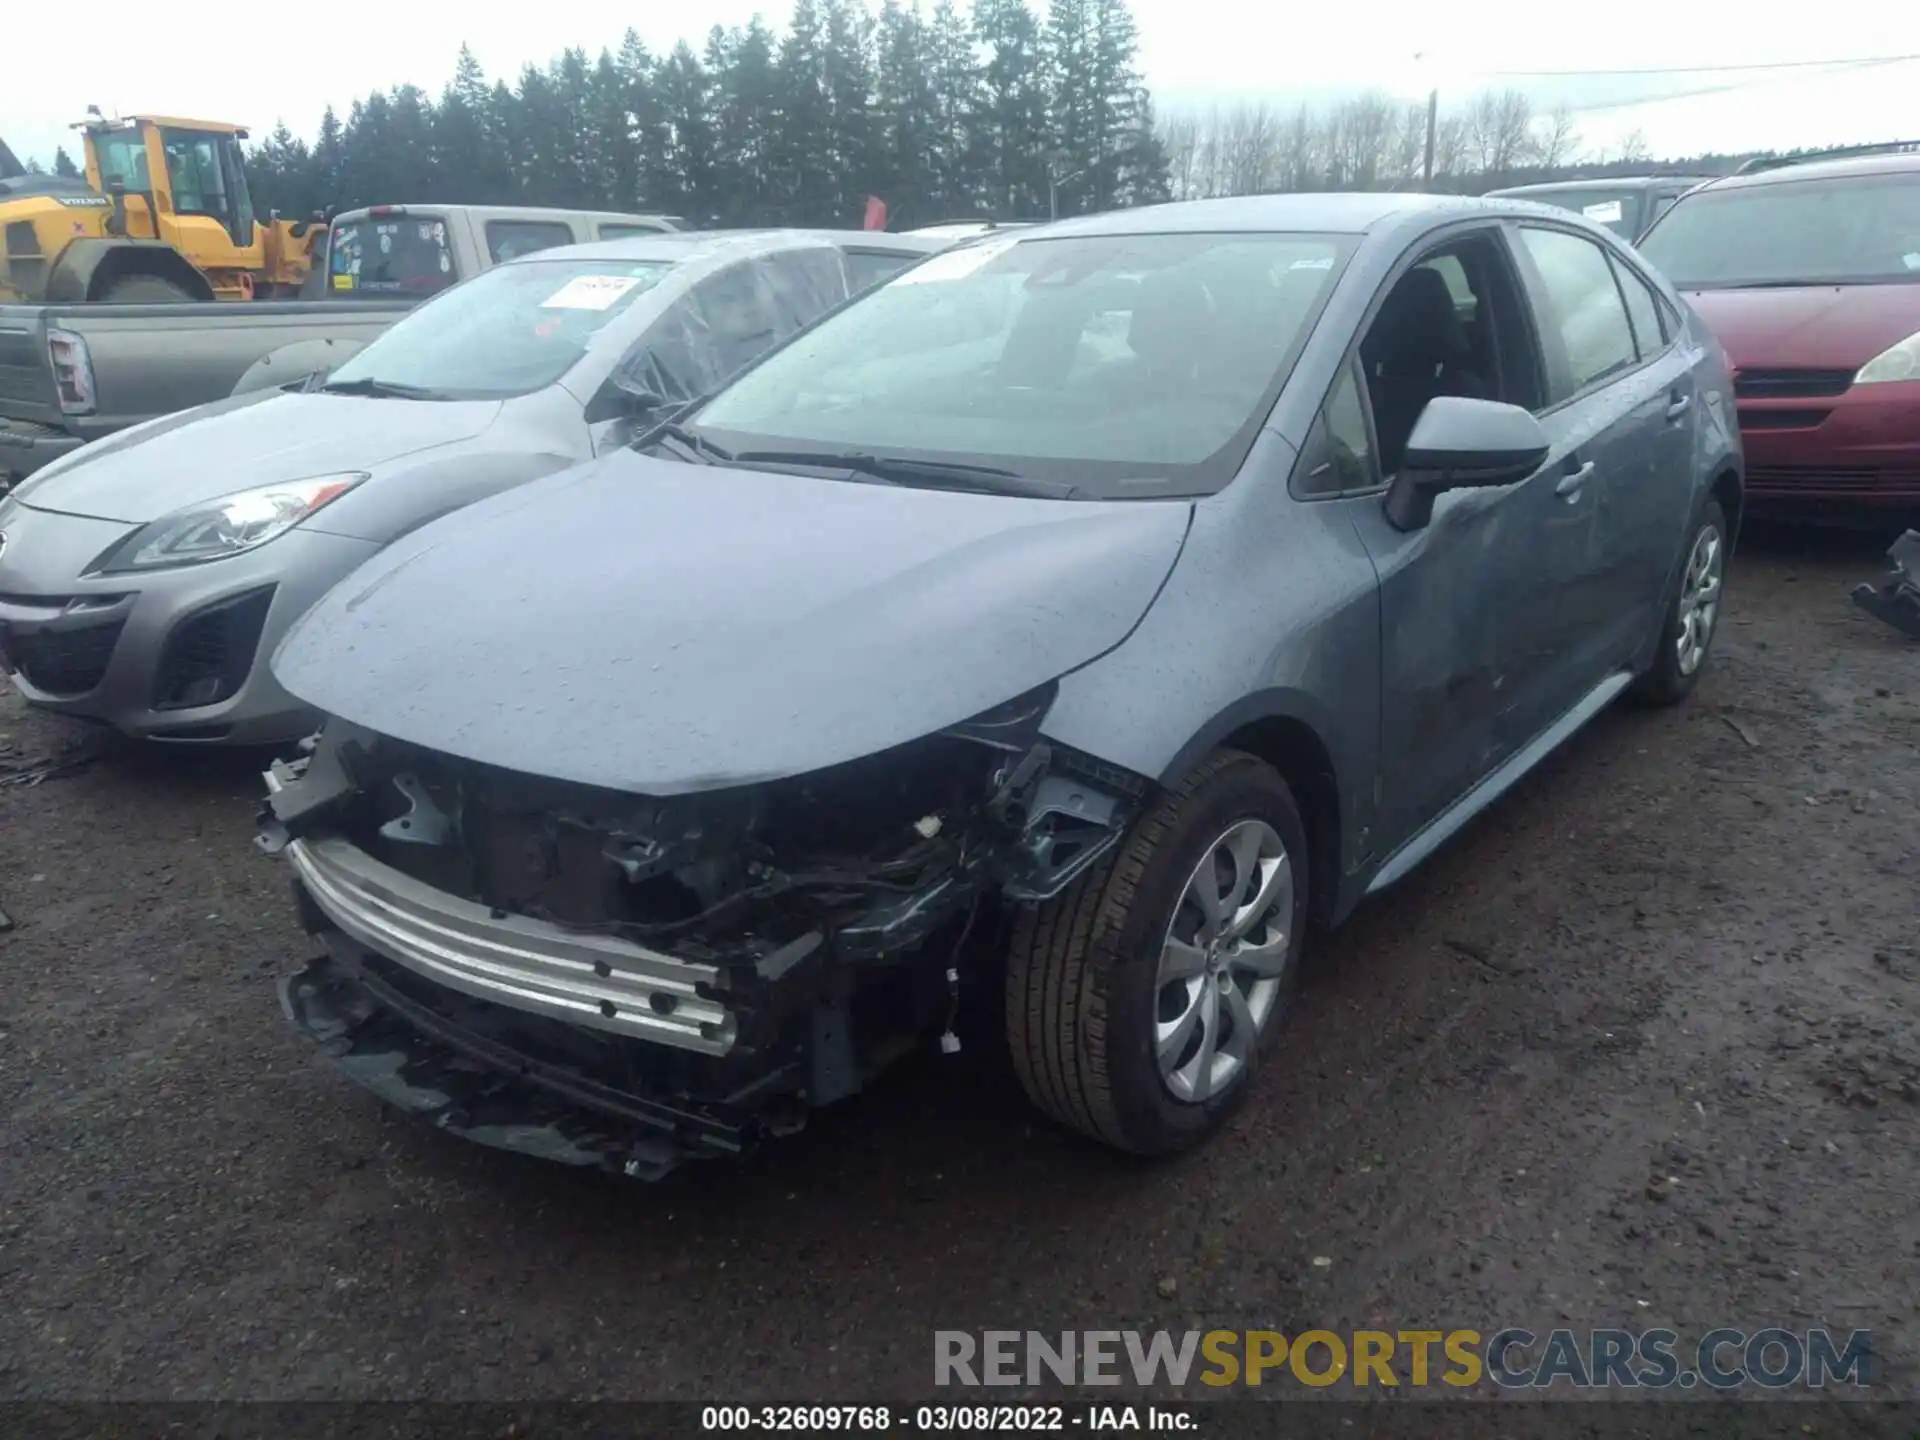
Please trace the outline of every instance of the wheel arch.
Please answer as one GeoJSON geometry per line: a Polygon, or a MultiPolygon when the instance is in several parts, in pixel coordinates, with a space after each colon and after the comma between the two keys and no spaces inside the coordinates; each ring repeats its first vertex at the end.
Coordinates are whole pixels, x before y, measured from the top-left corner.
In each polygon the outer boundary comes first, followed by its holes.
{"type": "Polygon", "coordinates": [[[197,300],[210,301],[216,299],[209,280],[168,243],[152,241],[87,238],[75,240],[65,247],[48,278],[47,298],[50,303],[76,303],[94,300],[116,281],[135,276],[147,276],[172,282],[197,300]]]}
{"type": "Polygon", "coordinates": [[[1720,505],[1727,519],[1729,548],[1737,548],[1744,506],[1744,485],[1738,470],[1730,462],[1721,466],[1710,482],[1709,493],[1720,505]]]}
{"type": "Polygon", "coordinates": [[[1342,886],[1350,827],[1344,809],[1351,796],[1326,735],[1331,732],[1326,718],[1308,696],[1293,691],[1276,690],[1250,695],[1218,714],[1187,743],[1158,778],[1162,785],[1173,785],[1217,749],[1234,749],[1250,754],[1273,766],[1287,782],[1297,801],[1308,834],[1310,915],[1321,924],[1331,923],[1343,913],[1342,886]]]}

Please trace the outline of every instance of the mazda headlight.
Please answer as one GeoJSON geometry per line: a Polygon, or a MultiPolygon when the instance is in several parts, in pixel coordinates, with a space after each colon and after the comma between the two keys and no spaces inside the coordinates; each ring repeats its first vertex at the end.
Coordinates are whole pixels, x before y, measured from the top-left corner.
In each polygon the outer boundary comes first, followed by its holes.
{"type": "Polygon", "coordinates": [[[318,477],[250,489],[177,511],[147,524],[118,543],[95,562],[88,573],[123,573],[205,562],[249,551],[282,535],[367,478],[359,472],[318,477]]]}
{"type": "Polygon", "coordinates": [[[1885,350],[1861,367],[1854,378],[1856,385],[1920,379],[1920,333],[1908,337],[1885,350]]]}

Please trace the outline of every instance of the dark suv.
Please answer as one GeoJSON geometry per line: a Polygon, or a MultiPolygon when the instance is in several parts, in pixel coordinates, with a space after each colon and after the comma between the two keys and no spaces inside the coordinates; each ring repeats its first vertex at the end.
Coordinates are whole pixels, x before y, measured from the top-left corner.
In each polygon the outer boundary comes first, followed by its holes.
{"type": "Polygon", "coordinates": [[[1741,173],[1692,190],[1643,236],[1638,247],[1685,295],[1729,353],[1747,468],[1747,492],[1755,510],[1808,519],[1869,520],[1920,508],[1920,141],[1853,152],[1752,163],[1741,173]]]}

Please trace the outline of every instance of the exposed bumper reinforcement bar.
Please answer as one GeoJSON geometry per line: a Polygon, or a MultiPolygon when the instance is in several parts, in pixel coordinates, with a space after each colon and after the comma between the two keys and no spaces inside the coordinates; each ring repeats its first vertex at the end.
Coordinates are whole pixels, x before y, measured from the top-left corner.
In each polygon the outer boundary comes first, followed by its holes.
{"type": "Polygon", "coordinates": [[[714,997],[728,982],[719,967],[681,960],[613,936],[573,932],[549,923],[491,910],[424,885],[340,839],[317,838],[292,841],[285,849],[302,884],[325,917],[358,942],[430,980],[482,1000],[594,1029],[714,1056],[727,1055],[738,1036],[738,1016],[714,997]]]}
{"type": "MultiPolygon", "coordinates": [[[[281,1004],[292,1025],[320,1048],[345,1076],[397,1108],[471,1141],[545,1160],[656,1181],[688,1160],[737,1156],[758,1137],[750,1122],[609,1087],[485,1035],[411,999],[366,969],[327,953],[280,983],[281,1004]]],[[[351,939],[335,934],[334,942],[352,947],[351,939]]]]}

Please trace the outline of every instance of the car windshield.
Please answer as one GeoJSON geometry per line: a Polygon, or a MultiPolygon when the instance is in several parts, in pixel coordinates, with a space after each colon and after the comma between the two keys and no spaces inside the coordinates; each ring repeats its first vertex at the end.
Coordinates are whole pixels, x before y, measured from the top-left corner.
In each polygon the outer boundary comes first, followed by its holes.
{"type": "Polygon", "coordinates": [[[536,259],[498,266],[413,310],[328,376],[327,387],[413,389],[441,398],[473,399],[504,398],[528,393],[554,383],[584,355],[593,337],[665,276],[673,262],[646,261],[536,259]]]}
{"type": "Polygon", "coordinates": [[[328,248],[330,276],[327,293],[348,298],[360,294],[432,294],[451,287],[458,279],[443,219],[431,216],[363,217],[336,222],[331,231],[328,248]]]}
{"type": "Polygon", "coordinates": [[[1681,289],[1699,289],[1806,284],[1882,283],[1920,279],[1920,172],[1784,181],[1697,192],[1677,202],[1638,244],[1643,255],[1681,289]]]}
{"type": "Polygon", "coordinates": [[[1352,247],[1349,237],[1305,234],[1184,234],[995,238],[950,250],[907,270],[765,359],[701,409],[687,428],[745,459],[754,451],[895,457],[930,464],[981,466],[1070,484],[1082,494],[1115,497],[1204,492],[1230,480],[1352,247]]]}

